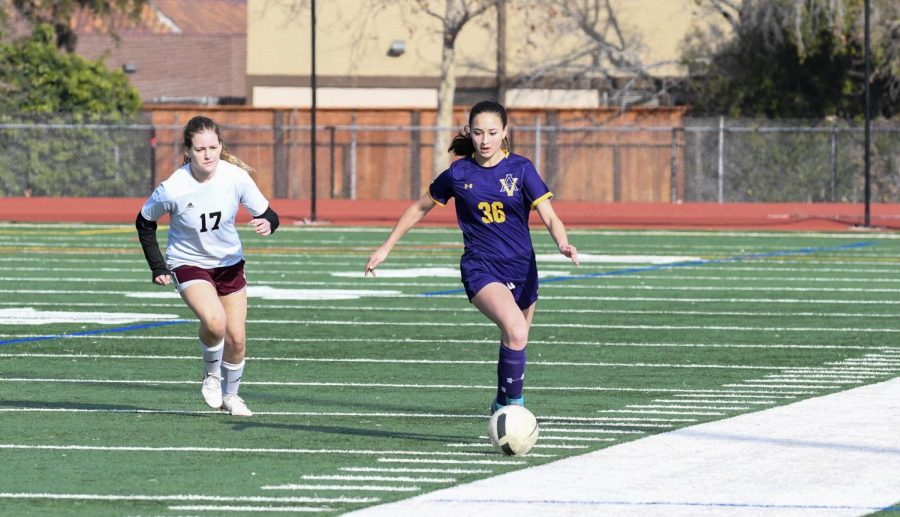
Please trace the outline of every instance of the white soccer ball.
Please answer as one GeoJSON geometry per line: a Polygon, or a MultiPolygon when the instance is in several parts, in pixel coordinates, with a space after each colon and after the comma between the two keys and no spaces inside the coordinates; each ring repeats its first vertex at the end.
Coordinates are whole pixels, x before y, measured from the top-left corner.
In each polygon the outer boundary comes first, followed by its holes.
{"type": "Polygon", "coordinates": [[[488,426],[488,433],[491,444],[503,454],[520,456],[528,454],[534,446],[538,438],[539,430],[536,418],[529,410],[524,407],[516,405],[507,405],[498,410],[491,416],[488,426]]]}

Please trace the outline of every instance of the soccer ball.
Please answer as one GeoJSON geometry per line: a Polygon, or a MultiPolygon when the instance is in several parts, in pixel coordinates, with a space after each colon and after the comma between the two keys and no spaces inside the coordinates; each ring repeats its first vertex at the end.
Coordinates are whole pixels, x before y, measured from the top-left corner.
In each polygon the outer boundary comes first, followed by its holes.
{"type": "Polygon", "coordinates": [[[501,408],[491,416],[488,426],[488,433],[491,444],[504,455],[517,456],[526,455],[532,450],[538,438],[539,430],[536,418],[529,410],[522,406],[514,405],[508,405],[501,408]]]}

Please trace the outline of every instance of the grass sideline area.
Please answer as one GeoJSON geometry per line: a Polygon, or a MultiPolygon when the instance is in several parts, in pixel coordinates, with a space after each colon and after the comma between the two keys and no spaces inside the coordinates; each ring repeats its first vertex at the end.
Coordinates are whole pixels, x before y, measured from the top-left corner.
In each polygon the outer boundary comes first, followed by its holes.
{"type": "Polygon", "coordinates": [[[173,290],[152,285],[133,230],[129,225],[75,224],[0,224],[0,404],[4,423],[0,443],[0,500],[5,512],[18,515],[254,514],[263,511],[341,513],[537,465],[667,431],[756,411],[899,376],[896,341],[900,311],[900,242],[894,234],[572,230],[570,237],[585,258],[580,269],[555,258],[547,232],[533,231],[544,280],[528,351],[526,401],[541,423],[541,437],[532,455],[510,459],[491,450],[486,437],[487,408],[494,390],[498,331],[464,300],[456,269],[462,248],[458,229],[414,228],[373,279],[361,276],[367,256],[387,235],[384,227],[284,227],[267,240],[243,231],[250,293],[248,364],[240,393],[257,415],[244,420],[207,409],[199,395],[200,364],[194,319],[173,290]]]}

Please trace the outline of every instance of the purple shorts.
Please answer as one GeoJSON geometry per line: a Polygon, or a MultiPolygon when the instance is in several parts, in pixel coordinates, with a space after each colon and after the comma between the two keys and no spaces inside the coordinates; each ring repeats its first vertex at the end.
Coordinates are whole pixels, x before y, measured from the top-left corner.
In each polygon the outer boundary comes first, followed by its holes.
{"type": "Polygon", "coordinates": [[[507,286],[510,290],[519,308],[525,310],[536,302],[538,298],[538,278],[536,264],[532,266],[526,278],[502,278],[494,273],[481,268],[463,269],[462,282],[469,301],[473,299],[480,290],[490,283],[498,282],[507,286]]]}
{"type": "Polygon", "coordinates": [[[228,295],[241,290],[247,285],[244,270],[245,261],[241,260],[234,265],[207,269],[189,265],[180,266],[172,270],[172,275],[180,292],[190,284],[197,281],[206,281],[213,285],[220,296],[228,295]]]}

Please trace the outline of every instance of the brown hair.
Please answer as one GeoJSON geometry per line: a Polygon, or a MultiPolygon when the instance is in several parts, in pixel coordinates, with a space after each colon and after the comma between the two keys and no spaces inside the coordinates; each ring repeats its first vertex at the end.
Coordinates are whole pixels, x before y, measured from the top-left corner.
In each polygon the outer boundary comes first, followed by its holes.
{"type": "MultiPolygon", "coordinates": [[[[469,156],[475,152],[475,147],[471,137],[470,129],[476,116],[482,113],[489,113],[496,114],[501,120],[503,128],[507,128],[508,118],[506,110],[499,102],[492,100],[485,100],[474,105],[471,109],[469,115],[468,124],[463,132],[458,133],[453,139],[448,150],[458,156],[469,156]]],[[[509,142],[507,138],[503,138],[502,149],[509,150],[509,142]]]]}
{"type": "MultiPolygon", "coordinates": [[[[187,124],[184,129],[183,136],[183,145],[185,150],[191,147],[193,137],[197,134],[206,131],[211,131],[216,134],[222,147],[220,158],[227,162],[237,166],[252,174],[256,172],[256,170],[225,149],[222,139],[220,126],[210,118],[198,115],[192,118],[187,124]]],[[[190,163],[190,158],[186,152],[185,154],[182,165],[190,163]]]]}

